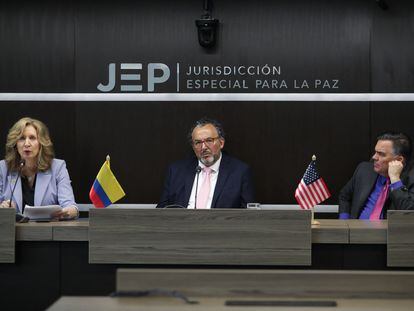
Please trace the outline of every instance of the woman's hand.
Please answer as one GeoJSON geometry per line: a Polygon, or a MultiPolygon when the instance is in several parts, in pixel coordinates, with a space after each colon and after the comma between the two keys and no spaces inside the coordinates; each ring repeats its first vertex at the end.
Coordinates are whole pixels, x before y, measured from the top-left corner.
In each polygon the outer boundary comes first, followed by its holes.
{"type": "Polygon", "coordinates": [[[59,219],[60,220],[69,219],[73,219],[77,217],[78,217],[78,211],[76,207],[74,206],[67,206],[69,207],[62,208],[62,210],[53,214],[53,218],[59,219]]]}
{"type": "Polygon", "coordinates": [[[10,200],[6,200],[4,201],[0,204],[0,208],[16,208],[16,206],[15,202],[12,201],[11,206],[10,205],[10,200]]]}

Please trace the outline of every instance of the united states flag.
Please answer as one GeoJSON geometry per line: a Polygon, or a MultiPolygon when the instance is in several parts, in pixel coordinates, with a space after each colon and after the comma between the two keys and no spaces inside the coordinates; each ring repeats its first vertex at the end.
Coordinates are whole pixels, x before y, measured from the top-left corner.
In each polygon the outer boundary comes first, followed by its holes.
{"type": "Polygon", "coordinates": [[[331,195],[323,179],[319,175],[316,168],[316,164],[314,160],[312,160],[307,169],[295,192],[295,197],[298,203],[302,209],[310,209],[316,205],[322,202],[331,196],[331,195]]]}

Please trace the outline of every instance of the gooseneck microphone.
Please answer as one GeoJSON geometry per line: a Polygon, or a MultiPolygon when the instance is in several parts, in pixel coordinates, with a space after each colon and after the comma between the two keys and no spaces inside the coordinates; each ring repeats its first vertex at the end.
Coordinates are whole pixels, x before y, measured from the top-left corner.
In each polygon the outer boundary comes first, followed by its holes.
{"type": "Polygon", "coordinates": [[[197,209],[197,195],[198,189],[199,175],[202,169],[199,165],[196,168],[196,183],[195,194],[194,209],[197,209]]]}
{"type": "Polygon", "coordinates": [[[25,165],[25,160],[23,159],[21,159],[19,163],[18,175],[15,183],[13,189],[12,188],[9,204],[10,209],[12,206],[13,195],[17,184],[20,177],[21,177],[21,173],[23,168],[25,165]]]}

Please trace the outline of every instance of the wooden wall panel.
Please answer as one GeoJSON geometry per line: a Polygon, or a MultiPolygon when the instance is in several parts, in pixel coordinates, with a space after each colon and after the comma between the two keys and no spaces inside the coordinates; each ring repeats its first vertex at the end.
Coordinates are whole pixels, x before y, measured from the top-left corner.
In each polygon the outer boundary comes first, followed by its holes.
{"type": "MultiPolygon", "coordinates": [[[[101,1],[99,7],[92,1],[75,1],[71,2],[43,0],[0,4],[0,38],[3,43],[0,53],[0,92],[97,92],[96,85],[107,80],[107,65],[111,62],[159,62],[201,65],[280,65],[282,69],[281,79],[340,79],[340,89],[304,90],[294,88],[258,90],[264,92],[411,92],[413,83],[411,28],[414,8],[410,0],[394,0],[388,11],[382,11],[374,1],[343,0],[293,1],[283,0],[237,1],[215,1],[214,16],[221,21],[217,48],[206,51],[198,45],[194,20],[200,17],[203,3],[190,0],[178,0],[172,5],[166,0],[142,1],[123,0],[119,2],[101,1]]],[[[358,162],[369,159],[378,133],[389,129],[406,132],[414,138],[411,117],[414,109],[412,103],[286,102],[82,102],[0,102],[0,140],[4,142],[9,128],[19,118],[27,115],[36,117],[48,124],[55,144],[57,157],[67,161],[77,201],[83,203],[89,202],[88,191],[107,153],[112,155],[113,169],[128,194],[120,203],[155,203],[160,196],[166,168],[170,163],[192,153],[185,138],[192,121],[204,116],[220,119],[228,134],[226,150],[251,165],[256,189],[256,202],[295,204],[293,193],[312,155],[317,154],[319,170],[333,193],[327,204],[336,204],[339,191],[352,174],[358,162]]],[[[175,92],[174,84],[159,87],[158,92],[175,92]]],[[[0,156],[5,156],[3,147],[0,156]]]]}
{"type": "Polygon", "coordinates": [[[49,0],[35,1],[26,1],[17,2],[3,1],[0,5],[0,37],[1,41],[0,58],[0,92],[73,92],[75,85],[75,42],[74,38],[75,20],[75,4],[64,1],[53,1],[49,0]]]}

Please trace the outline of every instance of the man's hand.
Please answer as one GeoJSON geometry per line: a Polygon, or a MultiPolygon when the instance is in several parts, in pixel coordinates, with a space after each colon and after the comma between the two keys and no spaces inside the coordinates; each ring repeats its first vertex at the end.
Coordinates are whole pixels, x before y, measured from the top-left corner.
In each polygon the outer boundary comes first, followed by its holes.
{"type": "Polygon", "coordinates": [[[394,182],[400,181],[400,176],[403,169],[403,163],[400,161],[395,160],[388,163],[388,173],[390,180],[391,183],[396,183],[394,182]]]}
{"type": "MultiPolygon", "coordinates": [[[[9,208],[10,206],[10,200],[6,200],[4,201],[0,204],[0,208],[9,208]]],[[[12,201],[11,208],[15,208],[16,206],[15,202],[13,202],[12,201]]]]}

